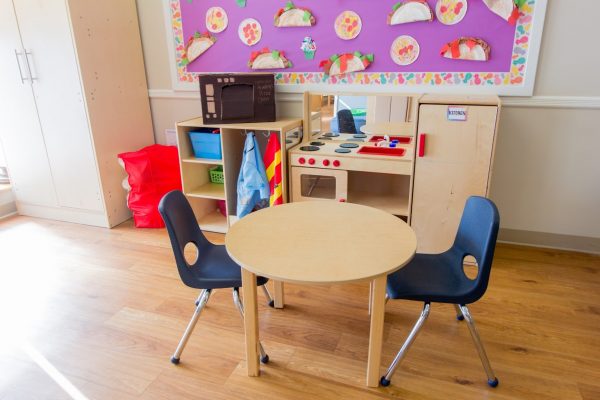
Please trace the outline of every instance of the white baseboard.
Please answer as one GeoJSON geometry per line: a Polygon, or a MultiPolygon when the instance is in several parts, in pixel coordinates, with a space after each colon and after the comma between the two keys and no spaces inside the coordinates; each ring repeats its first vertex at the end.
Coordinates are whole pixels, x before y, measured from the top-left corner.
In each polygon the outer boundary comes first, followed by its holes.
{"type": "Polygon", "coordinates": [[[0,206],[0,220],[16,215],[17,215],[17,209],[15,203],[10,203],[12,204],[7,204],[0,206]]]}
{"type": "Polygon", "coordinates": [[[19,203],[17,203],[18,214],[32,217],[55,220],[107,228],[110,228],[106,217],[103,213],[69,208],[58,208],[19,203]]]}
{"type": "Polygon", "coordinates": [[[499,242],[537,247],[548,248],[580,252],[594,254],[600,254],[600,238],[596,238],[579,236],[556,234],[508,229],[500,229],[498,240],[499,242]]]}

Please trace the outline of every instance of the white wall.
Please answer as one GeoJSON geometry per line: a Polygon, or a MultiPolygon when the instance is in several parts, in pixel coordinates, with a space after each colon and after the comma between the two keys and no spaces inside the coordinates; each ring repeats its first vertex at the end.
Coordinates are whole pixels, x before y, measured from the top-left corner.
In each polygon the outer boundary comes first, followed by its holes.
{"type": "MultiPolygon", "coordinates": [[[[597,17],[600,13],[600,1],[580,0],[575,8],[571,1],[551,0],[548,8],[534,98],[524,99],[504,99],[491,195],[500,208],[504,239],[600,252],[600,139],[600,79],[596,76],[600,70],[600,55],[594,49],[593,39],[600,36],[597,17]],[[555,235],[553,242],[547,234],[555,235]]],[[[194,117],[201,113],[199,100],[193,95],[172,92],[167,42],[171,38],[165,29],[163,0],[138,0],[139,13],[157,142],[164,143],[164,130],[172,127],[178,121],[194,117]]],[[[279,98],[278,108],[279,114],[301,116],[300,96],[282,94],[279,98]]]]}

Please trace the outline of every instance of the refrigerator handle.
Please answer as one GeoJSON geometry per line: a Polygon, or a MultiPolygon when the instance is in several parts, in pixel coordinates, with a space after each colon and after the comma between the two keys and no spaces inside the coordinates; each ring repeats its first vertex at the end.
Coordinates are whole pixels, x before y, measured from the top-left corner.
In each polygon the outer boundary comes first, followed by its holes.
{"type": "Polygon", "coordinates": [[[23,76],[23,72],[21,67],[21,63],[19,57],[23,55],[23,53],[18,52],[16,48],[14,51],[16,60],[18,66],[20,77],[22,84],[24,84],[26,80],[29,80],[29,78],[23,76]]]}
{"type": "Polygon", "coordinates": [[[422,158],[423,157],[425,156],[426,140],[427,134],[425,133],[421,133],[419,137],[419,142],[418,157],[422,158]]]}

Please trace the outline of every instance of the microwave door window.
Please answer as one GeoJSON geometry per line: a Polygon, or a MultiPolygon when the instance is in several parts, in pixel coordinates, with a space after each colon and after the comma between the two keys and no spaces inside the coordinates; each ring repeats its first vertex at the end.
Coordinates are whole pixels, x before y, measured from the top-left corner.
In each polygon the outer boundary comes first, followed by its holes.
{"type": "Polygon", "coordinates": [[[254,118],[254,103],[253,94],[254,90],[253,85],[246,84],[225,85],[221,91],[221,115],[223,120],[249,119],[254,118]]]}

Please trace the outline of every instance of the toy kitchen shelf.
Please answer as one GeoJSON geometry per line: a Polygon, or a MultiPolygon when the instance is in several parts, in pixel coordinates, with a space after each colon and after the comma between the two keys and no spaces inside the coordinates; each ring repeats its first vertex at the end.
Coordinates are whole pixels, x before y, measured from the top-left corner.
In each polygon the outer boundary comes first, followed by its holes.
{"type": "Polygon", "coordinates": [[[263,156],[266,145],[268,133],[277,134],[282,148],[282,181],[284,201],[287,201],[287,178],[285,172],[287,168],[287,149],[297,144],[301,139],[302,119],[285,119],[274,122],[260,123],[226,124],[204,124],[201,117],[177,123],[177,143],[179,152],[183,191],[193,208],[201,228],[206,231],[226,233],[230,225],[236,221],[237,197],[237,182],[242,160],[246,133],[255,132],[263,156]],[[222,159],[195,158],[188,132],[202,128],[220,129],[222,159]],[[216,166],[223,167],[224,184],[212,183],[209,178],[209,169],[216,166]],[[227,216],[223,215],[218,208],[218,201],[224,201],[227,216]]]}

